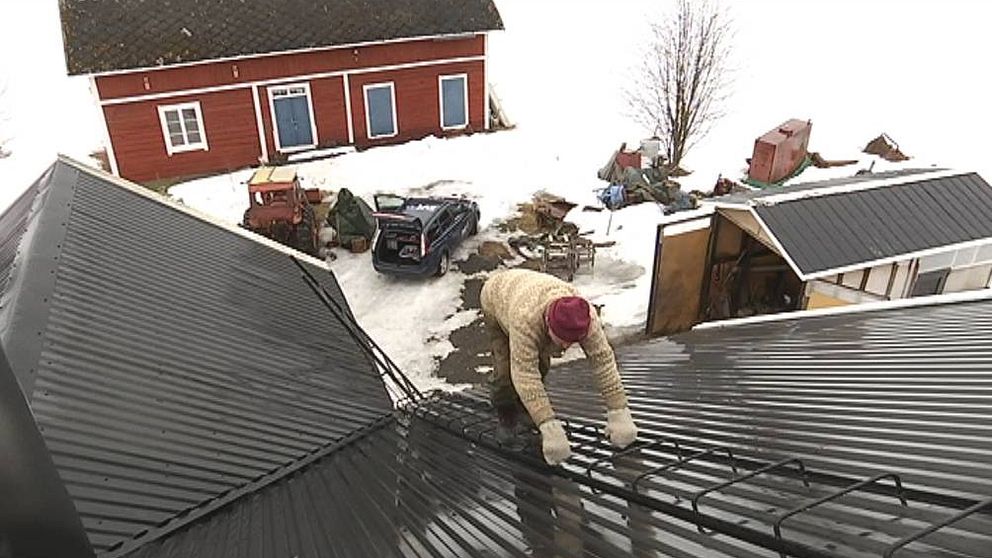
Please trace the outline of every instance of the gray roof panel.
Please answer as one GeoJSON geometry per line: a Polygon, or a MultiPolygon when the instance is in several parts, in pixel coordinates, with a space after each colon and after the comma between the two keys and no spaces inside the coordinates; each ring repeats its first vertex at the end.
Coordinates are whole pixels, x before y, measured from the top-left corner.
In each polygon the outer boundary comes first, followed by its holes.
{"type": "MultiPolygon", "coordinates": [[[[112,177],[60,160],[49,175],[51,195],[36,204],[36,227],[23,239],[2,316],[5,348],[17,347],[18,374],[37,422],[96,550],[103,552],[203,503],[234,496],[262,475],[287,466],[392,410],[392,403],[370,360],[344,327],[329,314],[303,280],[287,250],[281,250],[118,184],[112,177]],[[54,229],[62,240],[52,246],[54,229]]],[[[344,308],[348,305],[329,270],[304,263],[344,308]]]]}
{"type": "MultiPolygon", "coordinates": [[[[615,452],[602,440],[603,407],[582,360],[552,370],[550,392],[573,444],[574,457],[558,469],[542,465],[535,436],[524,448],[500,447],[493,437],[495,418],[483,392],[436,395],[381,422],[350,443],[336,446],[305,469],[134,551],[134,558],[194,558],[231,555],[290,556],[669,556],[746,557],[777,556],[780,548],[792,556],[862,558],[881,556],[898,539],[913,535],[992,495],[992,300],[774,322],[694,332],[624,348],[619,356],[634,416],[642,432],[637,445],[624,452],[615,452]],[[789,511],[837,493],[855,483],[886,472],[899,475],[907,505],[901,504],[889,478],[788,518],[779,540],[773,534],[775,521],[789,511]],[[803,460],[808,488],[794,471],[795,463],[728,485],[724,483],[790,458],[803,460]]],[[[992,544],[992,517],[978,513],[907,547],[899,556],[987,556],[992,544]]]]}
{"type": "Polygon", "coordinates": [[[992,239],[992,220],[980,216],[992,215],[992,187],[974,172],[958,176],[920,179],[915,181],[860,190],[787,200],[766,204],[759,203],[752,207],[804,275],[823,274],[841,268],[981,239],[992,239]]]}
{"type": "Polygon", "coordinates": [[[175,64],[340,45],[438,35],[472,33],[503,29],[502,20],[492,0],[183,0],[165,2],[158,0],[60,0],[63,39],[68,70],[71,75],[163,66],[175,64]]]}

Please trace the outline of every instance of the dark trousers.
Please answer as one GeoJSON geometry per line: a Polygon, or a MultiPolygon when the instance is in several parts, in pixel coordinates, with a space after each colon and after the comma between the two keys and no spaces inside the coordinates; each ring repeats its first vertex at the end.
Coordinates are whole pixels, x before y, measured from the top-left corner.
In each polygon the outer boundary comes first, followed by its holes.
{"type": "MultiPolygon", "coordinates": [[[[521,401],[512,381],[510,370],[510,358],[509,339],[506,333],[498,323],[489,316],[484,316],[485,324],[491,343],[493,366],[489,381],[491,400],[502,424],[509,426],[515,425],[520,414],[529,420],[529,416],[521,401]]],[[[539,354],[538,368],[543,382],[550,368],[550,354],[542,351],[539,354]]]]}

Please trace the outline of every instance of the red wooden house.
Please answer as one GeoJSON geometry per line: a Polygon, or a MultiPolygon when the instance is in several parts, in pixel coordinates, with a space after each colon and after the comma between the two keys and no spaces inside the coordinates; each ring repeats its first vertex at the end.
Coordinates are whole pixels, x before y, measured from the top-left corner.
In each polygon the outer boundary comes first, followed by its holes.
{"type": "Polygon", "coordinates": [[[493,0],[149,0],[59,0],[68,74],[90,76],[107,127],[107,150],[113,173],[139,182],[229,170],[281,159],[295,152],[342,145],[369,146],[484,129],[488,126],[487,33],[503,27],[493,0]]]}

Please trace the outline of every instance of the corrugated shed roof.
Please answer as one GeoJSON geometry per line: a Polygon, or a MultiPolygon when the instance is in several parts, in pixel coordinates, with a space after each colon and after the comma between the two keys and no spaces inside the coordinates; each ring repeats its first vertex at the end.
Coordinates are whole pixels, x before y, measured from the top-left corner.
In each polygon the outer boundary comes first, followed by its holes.
{"type": "Polygon", "coordinates": [[[483,32],[503,28],[502,20],[492,0],[177,0],[167,2],[157,0],[59,0],[67,66],[70,74],[88,74],[139,68],[147,68],[241,56],[378,41],[440,35],[483,32]]]}
{"type": "Polygon", "coordinates": [[[875,172],[832,179],[802,182],[776,187],[734,193],[712,199],[713,202],[731,204],[746,204],[788,193],[807,192],[842,186],[850,186],[900,178],[947,170],[942,168],[909,168],[886,171],[875,172]]]}
{"type": "MultiPolygon", "coordinates": [[[[96,171],[60,159],[43,179],[46,196],[35,205],[28,234],[22,239],[0,315],[4,344],[39,426],[95,548],[103,553],[192,509],[234,498],[264,477],[312,454],[393,410],[378,374],[358,344],[322,307],[286,251],[201,218],[96,171]]],[[[330,271],[301,256],[307,267],[342,306],[348,307],[330,271]]],[[[16,211],[0,217],[0,223],[20,218],[16,211]]]]}
{"type": "Polygon", "coordinates": [[[992,187],[975,172],[962,175],[920,179],[892,185],[835,194],[796,199],[767,205],[758,204],[753,209],[804,275],[820,274],[846,267],[992,237],[992,187]]]}

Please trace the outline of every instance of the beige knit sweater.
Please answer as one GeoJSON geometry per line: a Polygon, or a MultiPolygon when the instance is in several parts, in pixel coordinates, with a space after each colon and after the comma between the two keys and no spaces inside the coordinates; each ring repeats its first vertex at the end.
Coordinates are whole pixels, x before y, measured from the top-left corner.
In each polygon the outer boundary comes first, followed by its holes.
{"type": "MultiPolygon", "coordinates": [[[[536,425],[554,418],[554,412],[542,381],[538,368],[539,355],[544,351],[550,351],[554,346],[548,334],[544,313],[551,302],[562,296],[579,296],[578,291],[570,284],[550,275],[528,270],[514,269],[493,274],[483,286],[480,300],[483,312],[495,320],[509,338],[510,366],[495,366],[496,371],[509,369],[513,384],[522,402],[536,425]]],[[[587,358],[591,361],[594,378],[609,410],[621,409],[627,407],[627,398],[618,371],[615,356],[594,309],[590,308],[592,319],[588,336],[580,344],[587,358]]]]}

